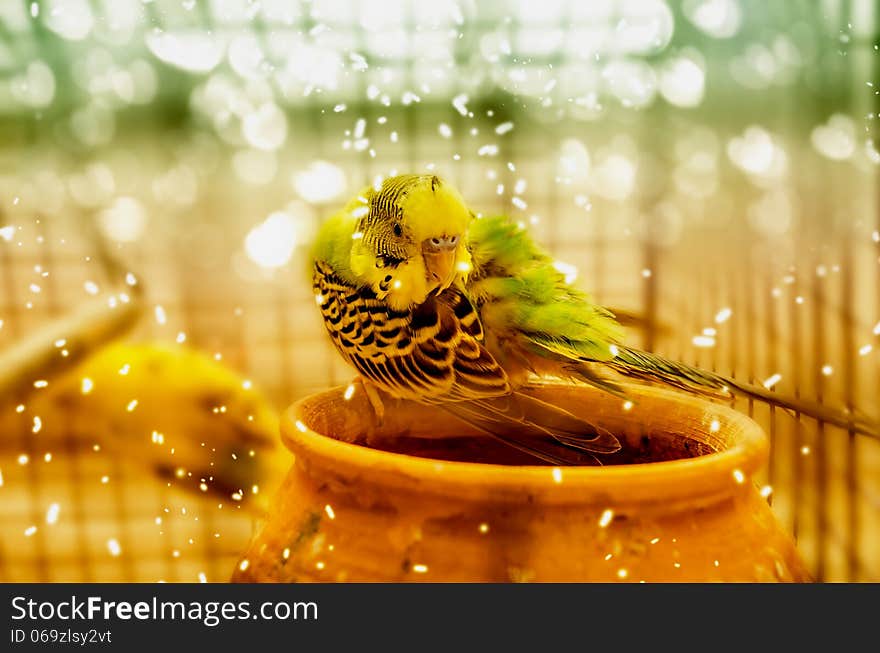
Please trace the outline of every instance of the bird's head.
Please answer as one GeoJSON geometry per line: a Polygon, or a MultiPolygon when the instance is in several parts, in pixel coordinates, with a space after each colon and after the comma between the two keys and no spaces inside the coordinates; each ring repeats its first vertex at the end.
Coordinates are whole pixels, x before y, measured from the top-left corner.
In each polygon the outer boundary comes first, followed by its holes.
{"type": "Polygon", "coordinates": [[[386,179],[378,189],[370,188],[352,203],[351,213],[355,218],[351,256],[351,269],[362,281],[397,308],[403,308],[423,302],[429,294],[444,290],[470,270],[470,257],[466,245],[467,229],[472,215],[455,189],[434,175],[401,175],[386,179]]]}

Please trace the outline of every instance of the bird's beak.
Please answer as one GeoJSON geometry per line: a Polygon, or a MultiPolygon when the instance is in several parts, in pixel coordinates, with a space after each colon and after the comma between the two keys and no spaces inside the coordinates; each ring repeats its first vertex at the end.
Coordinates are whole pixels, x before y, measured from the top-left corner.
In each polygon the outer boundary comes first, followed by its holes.
{"type": "Polygon", "coordinates": [[[422,253],[426,269],[428,283],[437,284],[441,290],[449,286],[454,278],[455,264],[457,256],[457,248],[459,239],[456,237],[429,238],[422,243],[422,253]]]}

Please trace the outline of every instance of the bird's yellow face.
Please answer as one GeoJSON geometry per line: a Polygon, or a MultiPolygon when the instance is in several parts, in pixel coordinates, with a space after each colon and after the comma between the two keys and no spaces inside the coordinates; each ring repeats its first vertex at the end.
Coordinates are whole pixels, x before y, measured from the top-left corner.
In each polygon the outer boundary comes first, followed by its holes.
{"type": "Polygon", "coordinates": [[[351,269],[362,281],[370,286],[396,309],[401,310],[422,302],[432,293],[442,291],[470,271],[470,258],[466,245],[467,228],[472,215],[455,189],[433,175],[403,175],[386,179],[379,190],[369,189],[352,204],[351,213],[356,218],[351,255],[351,269]]]}

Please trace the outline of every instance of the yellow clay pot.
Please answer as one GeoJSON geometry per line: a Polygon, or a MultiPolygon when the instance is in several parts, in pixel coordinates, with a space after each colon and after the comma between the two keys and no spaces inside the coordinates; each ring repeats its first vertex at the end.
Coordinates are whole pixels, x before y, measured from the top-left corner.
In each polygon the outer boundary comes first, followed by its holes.
{"type": "Polygon", "coordinates": [[[441,409],[388,399],[381,426],[361,391],[346,401],[342,387],[305,398],[289,409],[282,420],[282,438],[296,457],[263,526],[235,566],[234,582],[352,581],[585,582],[808,581],[810,577],[789,538],[750,478],[766,460],[768,441],[757,423],[726,406],[652,387],[628,386],[634,405],[587,386],[543,385],[528,392],[539,398],[549,399],[615,433],[624,445],[622,452],[606,459],[605,466],[555,468],[541,464],[472,430],[441,409]]]}

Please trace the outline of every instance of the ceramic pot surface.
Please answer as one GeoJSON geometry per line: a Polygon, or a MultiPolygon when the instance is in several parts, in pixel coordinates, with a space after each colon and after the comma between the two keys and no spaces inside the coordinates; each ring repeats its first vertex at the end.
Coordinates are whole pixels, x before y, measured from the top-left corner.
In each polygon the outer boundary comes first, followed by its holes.
{"type": "Polygon", "coordinates": [[[295,455],[295,463],[282,484],[264,524],[237,564],[232,580],[242,582],[362,581],[565,582],[750,582],[811,580],[791,540],[750,478],[767,461],[768,441],[756,422],[726,406],[668,390],[638,385],[626,386],[633,404],[588,386],[544,385],[528,390],[531,395],[554,403],[618,435],[623,451],[603,458],[603,466],[554,467],[542,464],[474,430],[441,409],[389,399],[381,425],[362,391],[345,400],[345,387],[303,398],[288,410],[282,420],[282,439],[295,455]]]}

